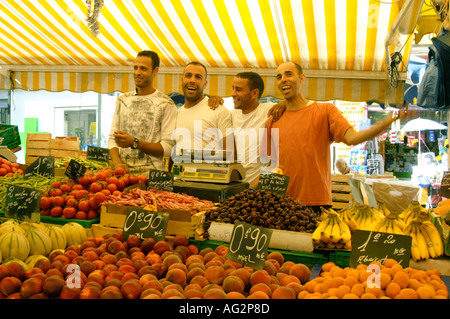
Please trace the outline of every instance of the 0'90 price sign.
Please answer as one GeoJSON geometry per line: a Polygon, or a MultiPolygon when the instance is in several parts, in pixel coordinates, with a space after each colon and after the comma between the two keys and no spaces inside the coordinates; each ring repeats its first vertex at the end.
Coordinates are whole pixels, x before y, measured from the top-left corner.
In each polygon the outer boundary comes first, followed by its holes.
{"type": "Polygon", "coordinates": [[[234,225],[227,253],[227,258],[255,269],[263,269],[267,254],[268,247],[272,234],[272,230],[237,221],[234,225]]]}
{"type": "Polygon", "coordinates": [[[134,235],[138,236],[142,240],[148,238],[152,238],[156,241],[164,240],[165,239],[169,216],[169,214],[160,212],[151,211],[138,208],[130,208],[128,211],[127,216],[124,223],[123,230],[123,236],[126,241],[130,235],[134,235]]]}

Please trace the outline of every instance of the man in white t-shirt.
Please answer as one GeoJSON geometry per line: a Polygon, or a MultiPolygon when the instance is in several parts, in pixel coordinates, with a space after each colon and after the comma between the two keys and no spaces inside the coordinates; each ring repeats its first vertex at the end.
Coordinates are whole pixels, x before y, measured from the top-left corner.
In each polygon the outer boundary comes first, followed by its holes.
{"type": "Polygon", "coordinates": [[[237,161],[243,165],[246,171],[246,178],[242,181],[250,183],[250,188],[256,189],[261,171],[265,164],[261,163],[259,154],[260,137],[263,136],[262,132],[265,128],[269,112],[276,103],[259,103],[259,100],[264,90],[264,82],[260,75],[254,72],[243,72],[235,75],[233,83],[233,87],[232,96],[234,104],[234,108],[231,112],[236,145],[237,161]]]}
{"type": "Polygon", "coordinates": [[[171,98],[154,88],[153,81],[159,69],[160,60],[156,52],[145,50],[137,54],[134,66],[134,78],[136,87],[136,91],[125,93],[118,97],[110,131],[108,146],[114,168],[123,167],[125,172],[138,175],[143,174],[148,174],[149,169],[164,170],[163,156],[170,156],[174,142],[170,137],[175,128],[177,111],[175,104],[171,98]]]}
{"type": "Polygon", "coordinates": [[[209,152],[227,150],[234,151],[232,131],[231,114],[229,110],[222,104],[213,110],[208,104],[209,98],[204,95],[204,90],[207,84],[207,71],[205,66],[198,62],[190,62],[184,69],[182,80],[182,87],[185,98],[185,104],[178,111],[176,123],[176,131],[172,134],[172,138],[177,142],[172,153],[172,159],[187,151],[188,152],[192,150],[198,151],[202,150],[204,155],[209,152]],[[227,134],[229,140],[231,137],[231,143],[227,141],[227,134]]]}

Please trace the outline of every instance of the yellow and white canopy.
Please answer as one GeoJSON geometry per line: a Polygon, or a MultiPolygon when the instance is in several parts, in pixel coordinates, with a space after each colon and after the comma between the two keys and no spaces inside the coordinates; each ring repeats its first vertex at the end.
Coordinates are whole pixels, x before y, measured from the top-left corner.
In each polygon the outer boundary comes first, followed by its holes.
{"type": "Polygon", "coordinates": [[[261,73],[267,86],[263,96],[282,97],[275,84],[276,65],[284,61],[294,61],[301,64],[307,77],[303,92],[307,97],[315,100],[378,101],[384,103],[388,94],[391,104],[402,104],[406,71],[414,30],[424,0],[218,0],[0,0],[0,71],[9,76],[0,76],[0,89],[20,88],[26,90],[70,91],[75,92],[93,91],[103,93],[134,90],[132,67],[136,53],[147,48],[156,51],[162,60],[156,86],[166,94],[181,92],[180,79],[184,65],[194,60],[204,63],[209,70],[207,94],[230,96],[233,77],[237,72],[250,70],[261,73]],[[396,67],[398,81],[396,87],[390,89],[386,53],[401,52],[401,61],[396,67]],[[88,26],[87,17],[98,24],[88,26]],[[387,40],[390,31],[392,36],[387,40]]]}

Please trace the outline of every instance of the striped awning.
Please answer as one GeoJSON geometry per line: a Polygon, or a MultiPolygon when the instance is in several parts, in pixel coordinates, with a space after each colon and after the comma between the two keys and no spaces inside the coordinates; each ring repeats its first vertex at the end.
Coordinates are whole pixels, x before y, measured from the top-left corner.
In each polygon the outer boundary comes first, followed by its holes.
{"type": "Polygon", "coordinates": [[[276,66],[284,61],[294,61],[301,64],[307,77],[303,92],[309,99],[320,100],[373,101],[385,102],[388,96],[390,104],[402,104],[408,62],[415,26],[424,0],[381,1],[377,0],[150,0],[0,0],[0,72],[0,89],[12,89],[84,92],[93,91],[101,93],[123,92],[135,89],[131,68],[137,52],[148,48],[160,54],[161,66],[156,82],[156,87],[167,94],[181,92],[181,76],[184,65],[193,60],[205,63],[209,73],[206,94],[230,96],[233,78],[237,72],[250,70],[261,73],[267,86],[263,96],[282,97],[275,83],[276,66]],[[399,63],[393,68],[387,68],[386,60],[394,51],[402,54],[399,63]]]}

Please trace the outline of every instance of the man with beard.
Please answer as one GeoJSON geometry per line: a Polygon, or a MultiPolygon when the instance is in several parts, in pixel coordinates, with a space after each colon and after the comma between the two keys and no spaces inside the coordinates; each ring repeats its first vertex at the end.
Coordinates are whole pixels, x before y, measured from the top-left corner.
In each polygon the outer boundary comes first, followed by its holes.
{"type": "Polygon", "coordinates": [[[159,56],[153,51],[144,50],[138,53],[134,65],[134,79],[136,87],[135,91],[123,94],[117,99],[110,132],[108,146],[114,168],[123,167],[125,172],[137,175],[148,174],[149,169],[164,170],[163,156],[170,156],[174,142],[170,137],[175,128],[176,122],[177,109],[172,99],[155,88],[153,82],[158,73],[160,61],[159,56]]]}
{"type": "Polygon", "coordinates": [[[276,79],[278,87],[286,101],[286,110],[277,122],[272,122],[270,118],[267,123],[267,139],[264,139],[261,146],[262,154],[268,154],[272,160],[278,158],[278,163],[274,163],[290,178],[287,193],[303,205],[311,207],[315,211],[320,211],[320,207],[330,207],[332,203],[331,180],[331,166],[330,145],[333,141],[337,143],[342,142],[348,145],[357,145],[375,137],[395,121],[406,116],[407,109],[401,110],[395,114],[390,114],[381,121],[364,130],[356,132],[336,106],[330,103],[319,103],[307,99],[302,95],[301,87],[305,79],[301,66],[292,62],[281,63],[277,70],[276,79]]]}
{"type": "Polygon", "coordinates": [[[205,66],[198,62],[191,62],[186,65],[183,73],[182,82],[182,87],[185,98],[185,104],[178,111],[176,126],[176,130],[172,136],[176,143],[172,157],[172,159],[177,156],[188,153],[192,150],[201,151],[203,155],[207,157],[211,154],[225,150],[230,151],[228,160],[233,158],[234,146],[232,132],[231,113],[222,103],[214,110],[208,106],[209,98],[204,95],[204,90],[207,84],[207,71],[205,66]]]}

